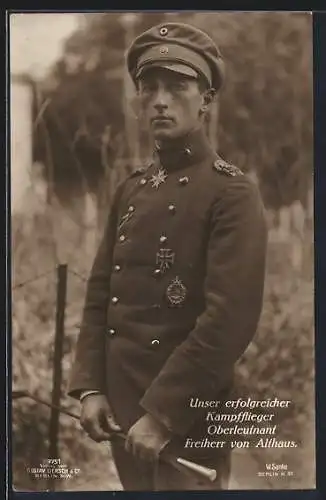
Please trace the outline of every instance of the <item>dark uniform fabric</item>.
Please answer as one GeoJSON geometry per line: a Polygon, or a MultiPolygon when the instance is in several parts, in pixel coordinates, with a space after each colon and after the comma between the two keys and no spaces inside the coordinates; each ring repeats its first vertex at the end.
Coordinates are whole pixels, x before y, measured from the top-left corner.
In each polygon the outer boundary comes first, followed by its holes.
{"type": "Polygon", "coordinates": [[[76,398],[83,389],[97,389],[107,395],[117,420],[125,432],[145,412],[150,413],[172,431],[174,437],[168,446],[184,458],[209,461],[212,465],[229,454],[223,450],[200,448],[183,448],[185,437],[205,437],[205,424],[202,411],[189,407],[190,398],[217,400],[229,397],[234,365],[255,334],[262,306],[267,235],[263,204],[256,184],[246,175],[217,156],[210,146],[203,132],[197,130],[170,151],[156,151],[151,165],[134,173],[117,189],[103,239],[95,260],[89,281],[84,312],[69,393],[76,398]]]}

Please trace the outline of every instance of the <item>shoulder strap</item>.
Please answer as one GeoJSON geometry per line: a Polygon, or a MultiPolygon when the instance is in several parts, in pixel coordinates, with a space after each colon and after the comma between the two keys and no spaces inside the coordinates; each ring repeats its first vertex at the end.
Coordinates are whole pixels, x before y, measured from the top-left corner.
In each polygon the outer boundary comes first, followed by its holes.
{"type": "Polygon", "coordinates": [[[221,158],[219,157],[214,161],[213,166],[214,170],[222,174],[230,176],[237,176],[244,175],[243,171],[239,168],[232,164],[227,162],[221,158]]]}

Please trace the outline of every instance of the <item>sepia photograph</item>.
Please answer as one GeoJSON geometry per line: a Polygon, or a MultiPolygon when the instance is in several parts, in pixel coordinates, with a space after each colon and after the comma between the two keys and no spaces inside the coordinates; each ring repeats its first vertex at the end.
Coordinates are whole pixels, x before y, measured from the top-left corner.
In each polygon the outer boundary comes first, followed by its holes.
{"type": "Polygon", "coordinates": [[[8,13],[8,132],[10,145],[11,255],[11,391],[12,489],[16,491],[156,491],[297,490],[314,489],[316,484],[314,298],[313,13],[282,11],[60,12],[8,13]]]}

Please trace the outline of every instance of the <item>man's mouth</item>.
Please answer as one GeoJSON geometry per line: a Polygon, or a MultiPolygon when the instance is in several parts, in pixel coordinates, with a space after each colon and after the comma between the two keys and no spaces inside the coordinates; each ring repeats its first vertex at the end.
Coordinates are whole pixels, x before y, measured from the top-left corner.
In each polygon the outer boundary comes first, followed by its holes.
{"type": "Polygon", "coordinates": [[[156,116],[151,119],[151,123],[157,124],[161,124],[168,123],[172,121],[172,118],[164,116],[156,116]]]}

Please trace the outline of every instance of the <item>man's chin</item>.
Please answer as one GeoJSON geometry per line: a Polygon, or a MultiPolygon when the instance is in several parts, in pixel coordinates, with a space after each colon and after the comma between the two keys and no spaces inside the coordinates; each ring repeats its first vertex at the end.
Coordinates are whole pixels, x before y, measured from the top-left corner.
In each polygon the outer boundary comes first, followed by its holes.
{"type": "Polygon", "coordinates": [[[166,140],[175,138],[176,134],[176,131],[171,129],[165,128],[161,127],[163,128],[156,128],[152,130],[153,136],[155,140],[166,140]]]}

